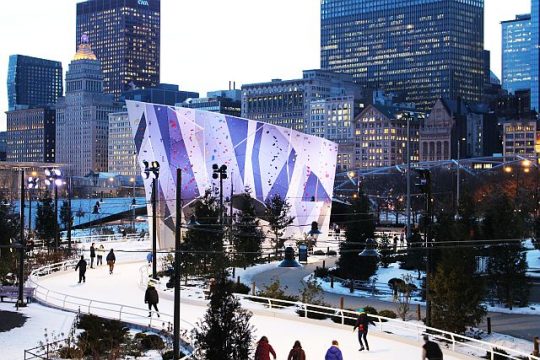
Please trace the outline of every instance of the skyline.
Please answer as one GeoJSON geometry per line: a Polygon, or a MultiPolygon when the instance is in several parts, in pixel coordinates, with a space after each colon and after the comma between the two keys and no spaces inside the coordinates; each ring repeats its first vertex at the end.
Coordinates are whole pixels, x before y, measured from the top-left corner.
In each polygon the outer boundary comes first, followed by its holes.
{"type": "MultiPolygon", "coordinates": [[[[161,0],[162,29],[161,34],[161,82],[179,84],[181,90],[196,91],[203,97],[207,91],[226,89],[229,81],[235,81],[238,89],[245,83],[264,82],[274,78],[290,79],[302,77],[302,70],[320,68],[320,0],[298,0],[294,2],[279,0],[268,2],[241,0],[226,3],[215,0],[202,0],[182,3],[172,0],[161,0]],[[195,17],[189,14],[202,14],[195,17]]],[[[75,52],[75,16],[77,0],[57,0],[53,2],[27,0],[8,3],[0,15],[0,29],[12,35],[4,38],[0,53],[0,110],[0,132],[6,129],[7,94],[6,89],[7,65],[9,55],[20,54],[62,61],[64,74],[75,52]],[[50,22],[62,13],[66,21],[50,22]],[[25,17],[26,21],[21,21],[21,14],[25,17]]],[[[491,51],[491,68],[500,79],[501,64],[501,30],[500,21],[513,19],[517,14],[530,12],[530,0],[516,0],[509,4],[500,4],[500,0],[485,0],[485,48],[491,51]]]]}

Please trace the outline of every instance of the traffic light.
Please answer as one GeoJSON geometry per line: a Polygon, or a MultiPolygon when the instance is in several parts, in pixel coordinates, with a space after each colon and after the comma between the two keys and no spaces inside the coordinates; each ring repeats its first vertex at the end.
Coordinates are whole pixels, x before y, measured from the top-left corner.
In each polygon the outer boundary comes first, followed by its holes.
{"type": "Polygon", "coordinates": [[[419,182],[415,184],[421,192],[427,194],[431,192],[431,182],[430,169],[418,168],[417,169],[413,169],[418,173],[419,178],[419,182]]]}

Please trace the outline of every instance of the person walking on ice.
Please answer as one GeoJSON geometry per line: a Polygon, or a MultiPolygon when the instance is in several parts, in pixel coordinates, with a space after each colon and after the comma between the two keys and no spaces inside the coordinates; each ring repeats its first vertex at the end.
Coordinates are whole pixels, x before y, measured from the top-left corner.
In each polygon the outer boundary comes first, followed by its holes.
{"type": "Polygon", "coordinates": [[[79,270],[79,279],[78,283],[85,282],[85,275],[87,264],[88,263],[84,260],[84,256],[82,254],[81,257],[75,268],[75,271],[79,270]]]}
{"type": "Polygon", "coordinates": [[[302,348],[300,341],[296,340],[294,344],[292,349],[290,351],[287,360],[306,360],[305,352],[302,348]]]}
{"type": "Polygon", "coordinates": [[[262,336],[258,343],[255,354],[255,360],[270,360],[270,354],[272,354],[274,359],[276,359],[276,354],[273,348],[269,343],[268,339],[266,336],[262,336]]]}
{"type": "Polygon", "coordinates": [[[369,324],[376,325],[368,316],[363,308],[358,309],[359,314],[353,329],[353,333],[358,327],[358,340],[360,344],[360,348],[359,351],[363,351],[365,348],[368,352],[370,350],[367,339],[368,330],[369,324]]]}
{"type": "Polygon", "coordinates": [[[114,266],[116,259],[113,249],[111,249],[106,258],[107,263],[109,267],[109,271],[111,275],[113,272],[114,266]]]}
{"type": "Polygon", "coordinates": [[[97,253],[97,257],[96,266],[98,266],[102,265],[103,256],[105,252],[105,248],[104,248],[103,244],[101,244],[96,251],[97,253]]]}
{"type": "Polygon", "coordinates": [[[158,301],[159,303],[159,298],[158,293],[154,286],[153,282],[149,282],[145,294],[145,301],[148,305],[149,313],[148,317],[151,317],[152,313],[152,306],[153,306],[156,312],[158,317],[160,317],[158,308],[157,307],[158,301]]]}
{"type": "Polygon", "coordinates": [[[429,340],[429,336],[428,335],[424,335],[423,340],[424,338],[424,345],[422,346],[423,350],[422,360],[443,360],[443,354],[438,344],[434,342],[429,340]]]}
{"type": "Polygon", "coordinates": [[[93,268],[94,260],[94,259],[96,256],[95,247],[95,243],[92,243],[90,249],[90,268],[93,268]]]}
{"type": "Polygon", "coordinates": [[[342,352],[339,348],[339,344],[337,340],[333,340],[331,346],[327,351],[325,356],[325,360],[343,360],[342,352]]]}

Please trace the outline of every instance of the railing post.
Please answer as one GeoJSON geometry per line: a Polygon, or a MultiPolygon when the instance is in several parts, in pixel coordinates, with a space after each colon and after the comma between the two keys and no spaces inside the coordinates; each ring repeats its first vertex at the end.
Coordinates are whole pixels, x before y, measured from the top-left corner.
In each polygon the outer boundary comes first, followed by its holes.
{"type": "Polygon", "coordinates": [[[331,288],[334,288],[334,277],[332,276],[330,276],[330,284],[331,288]]]}
{"type": "Polygon", "coordinates": [[[421,308],[420,304],[417,304],[417,320],[420,321],[421,321],[421,308]]]}
{"type": "Polygon", "coordinates": [[[539,337],[534,337],[533,342],[533,354],[534,356],[538,356],[540,355],[539,346],[539,337]]]}
{"type": "Polygon", "coordinates": [[[344,297],[342,297],[344,296],[340,297],[340,309],[343,310],[344,308],[344,297]]]}
{"type": "Polygon", "coordinates": [[[252,294],[253,296],[257,295],[255,293],[256,285],[254,281],[252,284],[252,294]]]}
{"type": "Polygon", "coordinates": [[[492,333],[491,318],[489,317],[486,318],[487,324],[487,333],[490,334],[492,333]]]}
{"type": "Polygon", "coordinates": [[[123,306],[120,306],[119,315],[119,320],[120,322],[122,318],[122,314],[123,306]]]}
{"type": "Polygon", "coordinates": [[[91,299],[88,305],[88,314],[90,314],[91,304],[92,304],[92,300],[91,299]]]}

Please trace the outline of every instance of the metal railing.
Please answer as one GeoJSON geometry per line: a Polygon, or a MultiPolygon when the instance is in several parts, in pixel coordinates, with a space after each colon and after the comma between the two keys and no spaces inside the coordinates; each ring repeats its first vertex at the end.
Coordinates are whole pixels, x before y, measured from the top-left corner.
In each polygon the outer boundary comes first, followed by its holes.
{"type": "MultiPolygon", "coordinates": [[[[34,298],[45,305],[67,311],[91,314],[101,317],[120,321],[137,326],[142,326],[151,328],[157,331],[164,331],[168,333],[172,332],[173,322],[173,315],[165,313],[159,312],[160,317],[156,318],[155,316],[148,317],[149,310],[148,309],[79,297],[65,294],[48,289],[38,283],[37,278],[62,271],[72,270],[76,263],[73,259],[62,262],[48,265],[32,271],[28,281],[35,289],[34,294],[34,298]]],[[[183,331],[181,338],[189,347],[192,342],[188,332],[183,331]]],[[[181,319],[181,322],[185,324],[185,327],[194,328],[193,324],[181,319]]],[[[191,355],[183,358],[184,359],[190,359],[191,355]]],[[[152,315],[158,314],[154,311],[151,311],[152,315]]]]}

